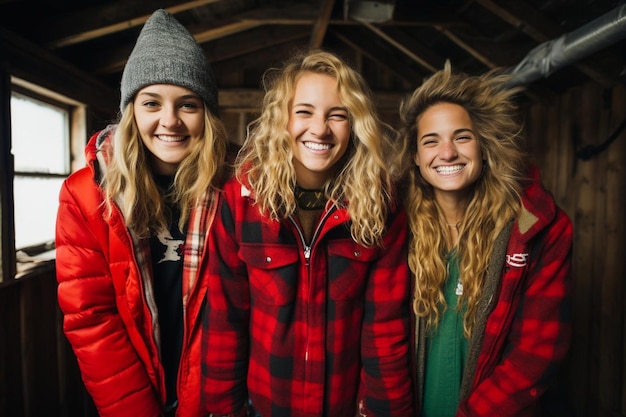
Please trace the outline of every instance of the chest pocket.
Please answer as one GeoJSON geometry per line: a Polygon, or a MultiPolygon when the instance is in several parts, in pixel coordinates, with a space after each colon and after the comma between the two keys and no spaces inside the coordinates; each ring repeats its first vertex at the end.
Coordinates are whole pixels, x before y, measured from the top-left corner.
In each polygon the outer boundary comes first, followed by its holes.
{"type": "Polygon", "coordinates": [[[331,240],[328,245],[329,267],[330,297],[335,300],[348,300],[361,297],[366,286],[373,262],[377,260],[380,255],[380,248],[367,248],[357,244],[351,239],[342,239],[338,240],[331,240]]]}
{"type": "Polygon", "coordinates": [[[298,249],[296,245],[242,244],[239,250],[238,256],[247,265],[248,277],[252,300],[272,305],[284,305],[294,301],[298,276],[298,249]]]}

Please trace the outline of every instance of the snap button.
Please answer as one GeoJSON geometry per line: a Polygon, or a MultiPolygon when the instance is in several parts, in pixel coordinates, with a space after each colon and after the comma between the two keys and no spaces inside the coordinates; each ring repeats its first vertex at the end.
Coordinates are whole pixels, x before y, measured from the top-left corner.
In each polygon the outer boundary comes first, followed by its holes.
{"type": "Polygon", "coordinates": [[[361,252],[359,251],[355,251],[354,253],[355,257],[359,257],[361,256],[361,252]]]}
{"type": "Polygon", "coordinates": [[[271,263],[272,259],[272,258],[268,256],[265,260],[266,260],[266,263],[271,263]]]}

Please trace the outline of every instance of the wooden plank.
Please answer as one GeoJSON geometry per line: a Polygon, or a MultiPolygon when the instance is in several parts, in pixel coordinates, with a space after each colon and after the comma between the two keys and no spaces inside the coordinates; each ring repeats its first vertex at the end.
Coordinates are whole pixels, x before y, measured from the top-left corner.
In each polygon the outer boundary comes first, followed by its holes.
{"type": "MultiPolygon", "coordinates": [[[[619,333],[620,327],[615,328],[621,321],[620,316],[622,299],[615,305],[615,291],[623,277],[618,277],[607,274],[608,257],[607,236],[607,227],[611,221],[607,216],[607,164],[609,152],[605,151],[597,154],[586,162],[593,163],[596,171],[594,178],[594,184],[596,188],[596,198],[595,221],[596,227],[594,239],[596,243],[594,255],[598,261],[593,276],[603,278],[596,281],[597,288],[595,305],[597,309],[598,337],[597,341],[598,353],[597,371],[598,375],[598,415],[607,410],[616,409],[617,399],[619,395],[621,375],[615,372],[615,365],[620,359],[622,352],[618,355],[615,350],[622,347],[615,344],[615,338],[619,333]]],[[[610,135],[609,126],[610,110],[605,99],[603,90],[594,85],[586,89],[594,91],[584,100],[590,103],[585,117],[590,119],[589,126],[595,127],[594,140],[595,146],[600,144],[610,135]]]]}
{"type": "Polygon", "coordinates": [[[471,44],[455,34],[455,33],[442,26],[435,26],[437,30],[438,30],[459,47],[465,51],[479,61],[484,64],[488,69],[493,69],[502,65],[495,62],[488,56],[484,53],[480,51],[471,44]]]}
{"type": "MultiPolygon", "coordinates": [[[[385,33],[382,29],[370,23],[366,22],[360,22],[371,31],[376,34],[389,43],[394,47],[402,52],[412,60],[420,65],[425,68],[432,72],[436,72],[438,68],[426,59],[425,59],[418,53],[416,53],[404,45],[385,33]]],[[[429,55],[433,55],[430,52],[429,55]]]]}
{"type": "Polygon", "coordinates": [[[309,44],[313,48],[319,48],[322,44],[327,30],[331,15],[335,2],[335,0],[322,0],[322,6],[321,4],[319,15],[315,22],[313,27],[309,44]]]}
{"type": "Polygon", "coordinates": [[[53,264],[49,268],[38,271],[37,276],[33,276],[23,279],[20,293],[21,307],[20,315],[22,333],[20,338],[23,355],[22,367],[24,378],[24,399],[26,416],[38,416],[51,414],[51,407],[56,408],[59,403],[56,331],[56,282],[53,264]]]}
{"type": "Polygon", "coordinates": [[[47,51],[7,31],[0,27],[0,55],[7,71],[12,75],[40,86],[59,93],[77,101],[93,106],[97,112],[110,113],[114,119],[119,103],[119,92],[109,87],[99,80],[89,75],[47,51]]]}
{"type": "MultiPolygon", "coordinates": [[[[611,216],[614,218],[619,219],[617,225],[616,235],[621,238],[616,244],[612,257],[614,265],[611,269],[618,277],[626,277],[626,260],[624,256],[626,252],[626,242],[623,240],[626,235],[625,224],[623,214],[620,213],[626,203],[625,199],[626,181],[626,174],[624,171],[624,161],[626,161],[626,133],[622,132],[620,136],[616,141],[614,152],[614,157],[611,157],[611,170],[607,179],[607,185],[617,194],[614,196],[609,195],[610,200],[608,204],[612,211],[617,209],[618,212],[611,216]]],[[[613,92],[613,106],[617,121],[626,114],[626,89],[624,85],[618,85],[613,92]]],[[[622,416],[626,415],[626,353],[621,358],[621,402],[619,409],[622,416]]],[[[626,303],[622,303],[622,309],[621,313],[622,321],[622,349],[626,352],[626,303]]],[[[621,299],[626,301],[626,289],[622,289],[621,299]]]]}
{"type": "Polygon", "coordinates": [[[563,32],[561,28],[542,13],[528,4],[527,2],[519,0],[476,0],[476,2],[486,9],[522,32],[526,34],[536,41],[540,43],[544,42],[552,38],[560,36],[563,32]]]}
{"type": "MultiPolygon", "coordinates": [[[[150,17],[152,13],[141,16],[116,22],[116,23],[107,25],[77,33],[58,39],[53,40],[46,45],[50,48],[55,49],[64,47],[109,35],[132,28],[143,25],[150,17]]],[[[223,0],[196,0],[165,8],[171,13],[175,14],[180,12],[209,4],[218,2],[223,0]]],[[[92,16],[95,12],[91,8],[88,12],[92,16]]]]}
{"type": "MultiPolygon", "coordinates": [[[[205,41],[202,46],[207,55],[208,60],[213,64],[222,61],[235,58],[240,55],[244,55],[259,52],[266,48],[288,42],[305,39],[310,33],[306,27],[302,26],[250,26],[251,30],[237,31],[219,41],[205,41]]],[[[115,73],[121,73],[131,52],[130,48],[123,46],[104,51],[96,51],[84,57],[86,61],[93,62],[95,66],[88,69],[98,75],[109,75],[115,73]],[[109,63],[103,66],[100,61],[109,63]]]]}
{"type": "Polygon", "coordinates": [[[333,28],[332,35],[347,46],[363,55],[380,66],[387,69],[393,73],[405,83],[403,90],[411,90],[419,85],[422,81],[431,72],[419,72],[412,66],[400,60],[387,48],[380,47],[376,42],[372,42],[367,38],[360,34],[353,28],[344,28],[333,28]]]}
{"type": "Polygon", "coordinates": [[[559,108],[554,120],[550,122],[558,126],[557,137],[555,139],[559,145],[559,152],[557,176],[555,188],[553,190],[557,203],[573,218],[575,210],[572,204],[572,195],[569,186],[573,178],[574,172],[574,167],[576,163],[575,156],[576,151],[573,140],[572,131],[572,125],[569,121],[569,118],[572,113],[571,101],[566,94],[558,99],[559,108]]]}
{"type": "MultiPolygon", "coordinates": [[[[601,403],[608,410],[621,410],[621,415],[626,415],[626,383],[624,377],[626,373],[626,356],[624,350],[626,315],[624,307],[626,298],[626,286],[624,279],[626,272],[624,253],[626,253],[626,226],[623,212],[626,202],[626,171],[624,165],[626,158],[626,132],[622,132],[605,153],[605,170],[604,187],[606,191],[605,222],[603,233],[604,245],[601,253],[605,254],[605,263],[602,300],[603,304],[602,327],[602,340],[607,342],[601,346],[603,352],[601,366],[602,392],[606,393],[601,403]]],[[[626,112],[626,98],[624,85],[620,85],[613,90],[606,121],[606,128],[601,139],[607,138],[624,119],[626,112]]]]}
{"type": "Polygon", "coordinates": [[[20,299],[19,294],[21,286],[13,282],[0,286],[0,317],[2,321],[0,328],[0,416],[24,416],[24,405],[23,388],[24,382],[21,369],[22,359],[22,350],[19,342],[21,329],[20,310],[20,299]]]}
{"type": "MultiPolygon", "coordinates": [[[[592,398],[596,395],[594,391],[598,384],[593,355],[597,352],[593,342],[593,328],[595,319],[593,315],[594,265],[592,255],[594,251],[595,243],[593,239],[594,234],[593,213],[595,208],[594,197],[593,171],[589,164],[578,164],[575,175],[572,179],[571,190],[574,207],[574,237],[575,247],[573,257],[573,319],[574,325],[572,342],[571,363],[575,364],[575,371],[577,375],[570,388],[572,405],[577,412],[577,417],[597,415],[596,410],[591,410],[592,398]]],[[[582,93],[578,87],[570,94],[571,112],[567,118],[567,123],[571,123],[574,131],[581,132],[579,121],[582,116],[582,93]]]]}

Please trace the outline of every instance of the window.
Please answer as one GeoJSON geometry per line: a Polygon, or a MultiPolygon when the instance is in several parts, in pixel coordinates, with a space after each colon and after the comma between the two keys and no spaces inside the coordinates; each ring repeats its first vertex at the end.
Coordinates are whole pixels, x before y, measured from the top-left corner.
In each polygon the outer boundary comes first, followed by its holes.
{"type": "Polygon", "coordinates": [[[11,98],[12,153],[14,157],[14,189],[15,245],[17,249],[44,244],[54,240],[54,229],[58,196],[62,181],[70,173],[69,130],[69,112],[67,108],[47,103],[13,91],[11,98]]]}
{"type": "Polygon", "coordinates": [[[84,106],[49,91],[12,77],[10,104],[11,136],[11,152],[14,161],[13,184],[14,234],[17,263],[17,277],[42,261],[46,261],[54,257],[55,226],[59,192],[63,181],[72,172],[73,168],[83,163],[82,151],[85,135],[84,106]]]}

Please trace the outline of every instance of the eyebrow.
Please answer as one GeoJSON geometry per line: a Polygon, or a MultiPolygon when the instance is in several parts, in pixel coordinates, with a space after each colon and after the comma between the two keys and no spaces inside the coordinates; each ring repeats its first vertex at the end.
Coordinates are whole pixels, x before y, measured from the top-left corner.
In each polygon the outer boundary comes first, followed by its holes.
{"type": "MultiPolygon", "coordinates": [[[[176,97],[176,100],[181,100],[195,99],[202,100],[198,95],[194,94],[187,94],[180,96],[176,97]]],[[[160,94],[147,91],[145,91],[143,92],[138,93],[137,97],[144,95],[155,98],[160,98],[163,96],[160,94]]]]}
{"type": "MultiPolygon", "coordinates": [[[[334,106],[329,109],[329,112],[336,111],[338,110],[348,112],[348,110],[346,107],[340,106],[334,106]]],[[[309,108],[315,108],[315,106],[311,104],[307,103],[295,103],[297,104],[293,104],[292,108],[298,107],[299,106],[303,106],[309,108]]]]}
{"type": "MultiPolygon", "coordinates": [[[[468,132],[473,133],[471,134],[475,135],[475,132],[470,128],[461,128],[453,131],[453,135],[457,135],[461,133],[468,132]]],[[[426,138],[429,137],[437,137],[442,136],[438,133],[434,132],[430,133],[428,133],[421,136],[420,135],[420,139],[426,138]]]]}

